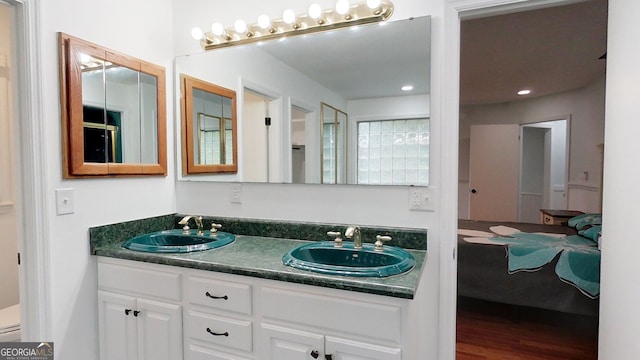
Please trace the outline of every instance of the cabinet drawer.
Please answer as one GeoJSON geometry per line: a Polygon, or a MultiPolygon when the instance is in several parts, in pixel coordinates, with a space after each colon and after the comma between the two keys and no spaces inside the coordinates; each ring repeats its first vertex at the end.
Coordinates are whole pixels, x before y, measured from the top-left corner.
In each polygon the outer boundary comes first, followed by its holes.
{"type": "Polygon", "coordinates": [[[150,299],[164,299],[176,301],[180,301],[181,295],[180,275],[176,273],[172,273],[155,270],[151,270],[114,264],[98,262],[98,285],[100,289],[118,292],[125,292],[129,294],[138,294],[150,299]]]}
{"type": "Polygon", "coordinates": [[[265,287],[261,289],[260,304],[264,317],[280,320],[290,321],[295,318],[294,323],[304,326],[320,327],[337,331],[346,331],[351,334],[393,342],[401,342],[401,309],[397,306],[338,297],[331,297],[319,294],[265,287]]]}
{"type": "Polygon", "coordinates": [[[209,349],[192,344],[189,344],[186,350],[186,354],[185,359],[192,360],[249,360],[248,358],[233,356],[235,355],[229,355],[215,350],[209,349]]]}
{"type": "Polygon", "coordinates": [[[185,341],[189,341],[190,339],[194,339],[217,345],[236,349],[248,352],[252,352],[252,325],[251,321],[232,319],[215,315],[208,314],[193,310],[189,310],[187,317],[186,336],[185,341]]]}
{"type": "Polygon", "coordinates": [[[252,310],[251,301],[252,294],[251,293],[252,288],[249,284],[236,283],[191,276],[186,279],[186,290],[185,295],[186,299],[189,303],[247,315],[251,315],[252,310]]]}

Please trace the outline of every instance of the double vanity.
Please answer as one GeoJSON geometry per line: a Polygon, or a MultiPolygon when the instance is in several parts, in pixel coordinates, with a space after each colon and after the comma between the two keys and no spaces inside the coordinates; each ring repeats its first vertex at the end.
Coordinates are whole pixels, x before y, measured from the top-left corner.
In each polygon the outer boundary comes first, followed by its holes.
{"type": "Polygon", "coordinates": [[[91,228],[91,252],[98,257],[99,314],[101,359],[342,359],[356,356],[360,359],[408,359],[403,353],[409,338],[408,309],[417,287],[426,253],[426,230],[387,228],[351,228],[345,225],[292,223],[226,218],[205,219],[193,229],[180,223],[186,216],[172,214],[153,218],[91,228]],[[342,238],[344,232],[351,235],[352,240],[342,238]]]}

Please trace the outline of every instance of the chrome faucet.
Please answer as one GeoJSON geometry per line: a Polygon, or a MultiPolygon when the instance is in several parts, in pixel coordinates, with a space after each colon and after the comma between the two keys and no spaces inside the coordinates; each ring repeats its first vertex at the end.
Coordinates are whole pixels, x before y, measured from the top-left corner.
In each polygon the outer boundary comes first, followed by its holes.
{"type": "Polygon", "coordinates": [[[345,231],[344,236],[348,239],[352,239],[353,237],[354,248],[356,249],[360,249],[363,247],[362,244],[362,238],[361,231],[359,227],[360,226],[349,226],[345,231]]]}
{"type": "Polygon", "coordinates": [[[204,228],[202,218],[201,216],[185,216],[185,217],[181,219],[178,223],[178,224],[183,225],[183,233],[188,234],[190,229],[188,225],[189,219],[193,218],[198,229],[198,235],[202,235],[204,232],[204,228]]]}

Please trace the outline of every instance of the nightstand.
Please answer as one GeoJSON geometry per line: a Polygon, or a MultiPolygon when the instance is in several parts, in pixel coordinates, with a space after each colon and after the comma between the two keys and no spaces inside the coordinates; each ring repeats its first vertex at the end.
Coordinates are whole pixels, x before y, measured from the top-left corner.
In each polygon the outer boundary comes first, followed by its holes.
{"type": "Polygon", "coordinates": [[[584,213],[580,211],[566,210],[559,210],[541,209],[541,220],[543,224],[548,225],[566,225],[569,219],[576,216],[583,214],[584,213]]]}

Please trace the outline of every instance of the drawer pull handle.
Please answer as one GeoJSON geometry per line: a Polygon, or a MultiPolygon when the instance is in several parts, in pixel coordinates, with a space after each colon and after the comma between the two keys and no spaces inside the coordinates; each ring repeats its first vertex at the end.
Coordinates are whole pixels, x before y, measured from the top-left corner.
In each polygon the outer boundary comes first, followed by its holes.
{"type": "Polygon", "coordinates": [[[205,295],[210,298],[215,299],[221,299],[228,300],[228,296],[227,295],[221,296],[214,296],[212,295],[208,292],[206,292],[205,295]]]}
{"type": "Polygon", "coordinates": [[[312,350],[310,354],[312,358],[313,357],[315,359],[317,359],[319,356],[319,352],[316,350],[312,350]]]}
{"type": "Polygon", "coordinates": [[[326,360],[333,360],[332,354],[326,354],[325,357],[326,360]]]}
{"type": "Polygon", "coordinates": [[[214,336],[224,336],[228,337],[229,335],[229,333],[227,332],[221,333],[217,333],[213,332],[210,328],[206,328],[206,331],[210,334],[214,336]]]}
{"type": "Polygon", "coordinates": [[[126,316],[127,315],[128,316],[132,310],[130,309],[125,309],[124,311],[126,316]]]}
{"type": "Polygon", "coordinates": [[[133,311],[134,317],[138,317],[138,316],[140,313],[140,311],[135,310],[133,311]]]}

